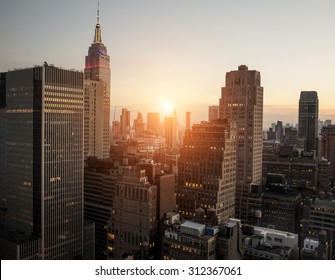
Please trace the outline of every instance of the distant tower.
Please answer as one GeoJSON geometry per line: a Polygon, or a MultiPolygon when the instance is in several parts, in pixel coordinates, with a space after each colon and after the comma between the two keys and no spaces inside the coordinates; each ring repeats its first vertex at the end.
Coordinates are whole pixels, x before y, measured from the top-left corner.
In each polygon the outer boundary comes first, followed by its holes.
{"type": "Polygon", "coordinates": [[[276,139],[277,141],[282,142],[284,137],[284,129],[282,121],[277,121],[277,124],[275,125],[276,139]]]}
{"type": "Polygon", "coordinates": [[[165,117],[165,124],[164,122],[165,130],[165,136],[167,149],[170,151],[178,147],[178,124],[176,110],[173,117],[165,117]]]}
{"type": "Polygon", "coordinates": [[[321,131],[321,154],[322,156],[330,161],[331,169],[331,177],[334,183],[335,181],[335,125],[330,125],[323,127],[321,131]]]}
{"type": "Polygon", "coordinates": [[[160,134],[160,113],[147,113],[147,131],[151,131],[153,133],[157,136],[160,134]]]}
{"type": "Polygon", "coordinates": [[[191,112],[186,112],[186,124],[185,128],[186,130],[190,130],[191,128],[191,112]]]}
{"type": "Polygon", "coordinates": [[[121,132],[121,136],[123,140],[125,140],[129,139],[130,135],[130,111],[127,110],[127,108],[123,108],[122,111],[122,113],[120,117],[121,132]]]}
{"type": "Polygon", "coordinates": [[[213,106],[209,106],[208,113],[208,121],[210,122],[215,119],[219,118],[219,106],[215,105],[211,105],[213,106]]]}
{"type": "Polygon", "coordinates": [[[110,66],[110,58],[107,54],[107,49],[102,42],[101,35],[101,30],[99,22],[99,8],[98,6],[97,15],[97,20],[93,42],[89,48],[88,53],[85,59],[85,68],[84,72],[85,78],[85,84],[84,131],[84,157],[93,156],[100,158],[108,158],[109,156],[110,103],[110,83],[111,79],[110,66]]]}
{"type": "Polygon", "coordinates": [[[260,72],[253,70],[248,70],[248,66],[240,65],[237,71],[233,71],[226,73],[226,86],[222,88],[220,103],[220,117],[236,123],[237,127],[237,141],[236,145],[237,151],[236,161],[237,165],[236,204],[236,216],[244,221],[247,220],[248,210],[248,197],[249,187],[251,183],[259,184],[262,180],[262,134],[263,112],[263,89],[261,86],[261,77],[260,72]]]}
{"type": "Polygon", "coordinates": [[[141,112],[138,112],[137,118],[134,120],[134,124],[135,136],[138,137],[142,135],[144,131],[145,127],[144,128],[144,123],[143,118],[141,112]]]}
{"type": "Polygon", "coordinates": [[[166,144],[167,149],[170,151],[174,148],[176,147],[176,140],[177,138],[175,126],[173,117],[165,117],[164,126],[165,128],[164,133],[166,144]]]}
{"type": "Polygon", "coordinates": [[[303,91],[300,93],[299,106],[299,110],[298,137],[303,140],[304,146],[304,150],[308,152],[317,151],[318,133],[318,97],[316,91],[303,91]]]}

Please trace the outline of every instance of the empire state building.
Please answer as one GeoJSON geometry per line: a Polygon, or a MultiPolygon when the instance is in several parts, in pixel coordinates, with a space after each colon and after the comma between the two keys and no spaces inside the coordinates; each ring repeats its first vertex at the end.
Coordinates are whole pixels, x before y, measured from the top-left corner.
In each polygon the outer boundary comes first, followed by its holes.
{"type": "Polygon", "coordinates": [[[99,22],[99,8],[97,11],[97,20],[93,42],[89,48],[88,54],[85,58],[85,68],[84,73],[85,77],[84,122],[84,155],[85,159],[90,156],[95,156],[100,159],[109,158],[109,135],[110,113],[110,83],[111,79],[110,64],[110,58],[107,54],[107,47],[102,43],[101,30],[99,22]]]}

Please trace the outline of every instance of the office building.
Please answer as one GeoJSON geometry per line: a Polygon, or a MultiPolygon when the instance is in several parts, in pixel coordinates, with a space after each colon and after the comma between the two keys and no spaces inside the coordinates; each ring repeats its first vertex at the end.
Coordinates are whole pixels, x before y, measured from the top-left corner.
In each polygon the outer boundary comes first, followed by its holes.
{"type": "Polygon", "coordinates": [[[283,142],[284,134],[284,129],[282,121],[277,121],[277,124],[275,125],[276,139],[277,141],[282,142],[283,142]]]}
{"type": "Polygon", "coordinates": [[[164,260],[216,260],[216,235],[218,231],[218,228],[209,228],[204,224],[191,221],[180,221],[179,213],[169,212],[165,223],[167,227],[164,233],[163,241],[162,256],[164,260]]]}
{"type": "Polygon", "coordinates": [[[299,259],[299,251],[298,234],[294,234],[294,233],[267,228],[247,225],[242,225],[243,239],[244,259],[247,260],[295,260],[299,259]]]}
{"type": "Polygon", "coordinates": [[[313,151],[317,152],[318,132],[318,114],[319,106],[318,96],[316,91],[302,91],[300,94],[299,104],[298,127],[298,137],[303,141],[304,151],[310,152],[313,151]]]}
{"type": "Polygon", "coordinates": [[[83,132],[84,80],[83,73],[75,71],[64,70],[44,63],[44,66],[37,66],[32,68],[12,71],[1,74],[0,96],[1,148],[0,166],[6,171],[0,174],[1,211],[2,223],[0,241],[1,259],[15,258],[24,259],[83,259],[83,132]]]}
{"type": "Polygon", "coordinates": [[[335,202],[333,199],[334,195],[332,193],[328,193],[327,198],[321,198],[305,199],[303,208],[302,231],[302,237],[304,238],[312,236],[316,236],[320,235],[320,231],[325,231],[326,235],[326,240],[330,246],[330,258],[335,260],[335,202]]]}
{"type": "Polygon", "coordinates": [[[318,234],[317,236],[310,237],[306,237],[303,241],[303,245],[300,251],[300,255],[301,255],[300,259],[305,260],[330,260],[330,251],[331,247],[328,241],[327,236],[327,232],[323,230],[321,230],[318,234]]]}
{"type": "Polygon", "coordinates": [[[322,127],[321,132],[321,154],[322,156],[330,161],[331,178],[334,183],[335,179],[335,125],[330,125],[322,127]]]}
{"type": "Polygon", "coordinates": [[[85,76],[84,115],[84,155],[85,159],[89,156],[96,156],[97,158],[104,159],[109,158],[110,108],[110,82],[111,78],[110,67],[110,58],[107,53],[107,47],[102,43],[101,30],[99,22],[99,9],[93,42],[89,48],[88,54],[85,58],[85,67],[84,72],[85,76]]]}
{"type": "Polygon", "coordinates": [[[110,259],[125,259],[127,256],[140,254],[142,258],[149,258],[156,255],[158,246],[157,241],[158,224],[157,223],[157,186],[150,183],[145,175],[145,170],[139,170],[135,168],[133,169],[124,169],[122,175],[117,182],[116,189],[116,196],[114,197],[112,215],[109,226],[108,243],[108,255],[110,259]]]}
{"type": "Polygon", "coordinates": [[[176,189],[178,208],[183,218],[193,218],[195,214],[195,210],[200,207],[207,211],[214,212],[216,223],[225,223],[231,218],[235,216],[235,196],[236,174],[236,127],[225,119],[217,119],[209,123],[203,122],[192,126],[192,130],[185,132],[184,144],[180,151],[180,157],[178,165],[178,183],[176,189]]]}
{"type": "Polygon", "coordinates": [[[165,131],[164,129],[164,134],[166,141],[166,148],[167,152],[172,152],[172,151],[177,149],[178,143],[178,125],[176,111],[174,112],[174,116],[170,117],[165,117],[164,125],[165,131]]]}
{"type": "Polygon", "coordinates": [[[283,143],[288,146],[294,146],[296,147],[298,143],[298,132],[296,128],[292,127],[285,127],[285,131],[283,143]]]}
{"type": "Polygon", "coordinates": [[[236,219],[231,218],[227,223],[223,225],[219,225],[219,231],[217,235],[216,244],[216,254],[218,260],[242,260],[244,255],[243,247],[242,242],[242,230],[241,221],[236,219]]]}
{"type": "Polygon", "coordinates": [[[324,191],[328,189],[330,184],[330,163],[328,160],[315,158],[313,153],[304,152],[291,146],[277,146],[277,148],[270,153],[265,150],[269,148],[264,144],[263,163],[263,183],[265,183],[267,174],[272,173],[284,174],[290,187],[300,191],[301,192],[310,193],[314,191],[324,191]]]}
{"type": "Polygon", "coordinates": [[[229,122],[235,122],[237,127],[236,144],[236,199],[236,217],[244,221],[247,219],[248,211],[248,199],[249,187],[251,183],[261,183],[262,177],[262,141],[263,136],[262,132],[263,118],[263,89],[261,86],[261,79],[260,72],[253,70],[248,70],[248,66],[240,65],[237,71],[233,71],[226,73],[226,84],[222,89],[220,101],[220,118],[227,118],[229,122]]]}
{"type": "Polygon", "coordinates": [[[90,222],[94,222],[95,252],[95,260],[101,260],[108,259],[107,252],[107,244],[108,224],[113,207],[113,201],[116,191],[116,183],[120,172],[120,168],[115,161],[104,160],[100,160],[91,157],[87,159],[87,164],[84,171],[84,219],[90,222]]]}
{"type": "Polygon", "coordinates": [[[127,110],[127,108],[122,108],[122,112],[120,116],[120,132],[122,140],[126,140],[130,139],[130,111],[127,110]]]}
{"type": "Polygon", "coordinates": [[[133,125],[135,133],[135,137],[138,137],[143,136],[145,130],[145,126],[144,121],[142,115],[141,111],[140,113],[139,111],[137,117],[134,121],[134,125],[133,125]]]}
{"type": "Polygon", "coordinates": [[[217,105],[211,105],[213,106],[209,106],[208,111],[208,121],[211,122],[211,121],[219,118],[219,106],[217,105]]]}
{"type": "Polygon", "coordinates": [[[157,136],[160,135],[160,113],[147,113],[147,131],[149,131],[153,133],[153,134],[157,136]]]}

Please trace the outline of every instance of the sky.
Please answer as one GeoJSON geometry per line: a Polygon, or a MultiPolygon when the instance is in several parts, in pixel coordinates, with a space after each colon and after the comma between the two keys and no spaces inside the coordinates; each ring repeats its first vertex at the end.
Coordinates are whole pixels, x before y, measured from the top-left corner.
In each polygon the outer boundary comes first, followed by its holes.
{"type": "MultiPolygon", "coordinates": [[[[106,46],[111,59],[112,82],[111,87],[111,118],[119,119],[120,108],[126,107],[131,111],[133,119],[140,110],[146,120],[146,112],[161,112],[161,118],[170,112],[164,112],[167,103],[173,104],[181,124],[185,123],[185,111],[192,111],[192,123],[207,119],[208,105],[218,105],[221,94],[221,89],[225,84],[225,74],[243,64],[248,66],[250,70],[260,71],[264,90],[264,129],[277,120],[296,124],[298,115],[298,104],[300,92],[306,90],[314,90],[318,92],[319,102],[319,116],[320,120],[331,119],[335,122],[335,70],[335,38],[334,34],[335,22],[335,1],[331,0],[289,0],[273,1],[265,0],[100,0],[100,23],[102,31],[102,41],[106,46]]],[[[96,18],[97,0],[0,0],[0,72],[43,64],[44,60],[50,64],[67,69],[83,70],[88,48],[93,40],[96,18]]]]}

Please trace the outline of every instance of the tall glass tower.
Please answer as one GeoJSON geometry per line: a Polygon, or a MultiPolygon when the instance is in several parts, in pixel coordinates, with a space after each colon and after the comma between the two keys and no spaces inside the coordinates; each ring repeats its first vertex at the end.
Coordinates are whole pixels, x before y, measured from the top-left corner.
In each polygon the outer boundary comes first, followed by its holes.
{"type": "Polygon", "coordinates": [[[81,259],[83,254],[83,97],[83,73],[65,70],[50,66],[46,62],[44,66],[27,69],[13,71],[1,74],[0,93],[1,100],[0,113],[0,129],[2,153],[0,159],[0,165],[5,171],[0,174],[0,199],[1,203],[0,212],[1,223],[0,242],[0,255],[2,259],[81,259]]]}

